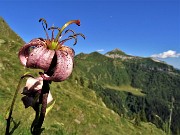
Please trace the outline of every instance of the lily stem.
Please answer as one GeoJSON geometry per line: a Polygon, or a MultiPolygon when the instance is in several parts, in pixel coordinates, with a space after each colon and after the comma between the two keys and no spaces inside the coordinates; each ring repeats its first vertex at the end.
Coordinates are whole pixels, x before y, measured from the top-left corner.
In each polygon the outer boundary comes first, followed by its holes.
{"type": "MultiPolygon", "coordinates": [[[[42,92],[40,98],[39,97],[40,102],[39,105],[42,103],[40,115],[38,121],[36,125],[35,123],[32,133],[34,135],[40,135],[43,130],[42,128],[41,128],[44,121],[45,116],[46,112],[47,103],[47,99],[49,92],[50,87],[49,86],[49,81],[43,80],[42,92]]],[[[36,111],[38,111],[37,109],[36,111]]]]}
{"type": "Polygon", "coordinates": [[[19,82],[16,90],[12,101],[10,109],[8,118],[6,119],[7,121],[6,131],[5,135],[9,135],[10,124],[11,122],[12,114],[15,102],[17,96],[20,86],[22,78],[21,78],[19,82]]]}
{"type": "Polygon", "coordinates": [[[10,125],[12,117],[12,113],[14,108],[15,100],[16,102],[17,95],[20,89],[20,84],[21,86],[22,80],[26,77],[32,77],[32,76],[28,74],[24,74],[26,75],[23,75],[20,79],[15,92],[12,102],[10,108],[9,114],[7,119],[6,120],[7,122],[6,131],[5,135],[10,135],[10,130],[9,132],[10,128],[10,125]]]}

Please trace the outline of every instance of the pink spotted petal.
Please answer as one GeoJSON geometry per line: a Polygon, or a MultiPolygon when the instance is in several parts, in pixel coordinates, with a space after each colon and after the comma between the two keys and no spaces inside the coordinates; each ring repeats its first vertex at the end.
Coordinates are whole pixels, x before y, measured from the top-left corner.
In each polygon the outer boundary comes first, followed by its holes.
{"type": "Polygon", "coordinates": [[[74,54],[75,56],[73,49],[72,49],[68,47],[63,46],[64,49],[62,50],[56,50],[57,59],[57,63],[53,74],[52,76],[48,76],[44,74],[44,75],[41,74],[44,79],[46,80],[50,80],[56,82],[60,82],[65,80],[71,75],[73,68],[73,64],[74,54]]]}
{"type": "Polygon", "coordinates": [[[19,58],[21,63],[25,66],[29,68],[35,68],[44,70],[46,72],[49,68],[55,53],[55,51],[47,49],[46,45],[44,40],[40,39],[35,39],[31,40],[28,44],[26,44],[20,49],[19,54],[19,58]],[[32,49],[32,51],[29,50],[32,49]]]}
{"type": "Polygon", "coordinates": [[[46,46],[38,45],[37,47],[33,49],[31,53],[29,55],[26,66],[30,68],[35,68],[44,70],[46,72],[49,68],[55,53],[55,51],[54,50],[50,50],[45,47],[46,46]]]}

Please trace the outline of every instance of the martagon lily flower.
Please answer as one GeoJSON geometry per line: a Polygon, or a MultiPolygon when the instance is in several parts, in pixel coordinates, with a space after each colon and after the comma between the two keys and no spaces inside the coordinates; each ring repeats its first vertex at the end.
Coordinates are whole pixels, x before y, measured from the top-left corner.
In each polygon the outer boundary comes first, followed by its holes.
{"type": "Polygon", "coordinates": [[[47,24],[45,19],[42,18],[38,21],[43,23],[42,24],[44,30],[46,34],[47,39],[40,38],[36,38],[32,40],[21,48],[20,49],[18,56],[19,55],[20,62],[26,67],[31,68],[41,69],[45,72],[40,74],[44,81],[45,80],[49,81],[60,82],[66,80],[71,74],[73,69],[73,65],[74,57],[75,53],[73,49],[69,47],[64,45],[65,42],[71,39],[75,39],[74,46],[77,42],[77,36],[81,36],[85,39],[84,35],[80,33],[76,33],[72,30],[68,29],[64,33],[63,35],[62,33],[67,26],[74,23],[80,26],[80,21],[78,20],[72,20],[68,22],[61,28],[56,27],[52,27],[48,28],[48,30],[52,30],[52,38],[50,39],[46,30],[47,28],[47,24]],[[68,36],[68,38],[61,40],[63,36],[64,36],[71,31],[72,35],[68,36]],[[54,30],[58,30],[59,31],[56,37],[54,39],[54,30]]]}

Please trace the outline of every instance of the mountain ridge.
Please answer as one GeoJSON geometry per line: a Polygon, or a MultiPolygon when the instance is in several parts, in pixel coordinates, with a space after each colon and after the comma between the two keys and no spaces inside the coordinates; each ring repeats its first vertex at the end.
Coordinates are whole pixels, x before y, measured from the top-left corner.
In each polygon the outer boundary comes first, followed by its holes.
{"type": "Polygon", "coordinates": [[[97,56],[98,54],[101,58],[104,55],[104,56],[115,59],[119,58],[120,59],[124,61],[127,60],[131,60],[142,61],[146,60],[147,62],[147,60],[151,61],[152,64],[153,62],[159,65],[160,65],[170,68],[168,69],[160,69],[159,67],[159,71],[168,70],[175,70],[179,71],[180,69],[178,69],[167,63],[163,61],[154,59],[155,58],[148,57],[144,57],[136,56],[128,55],[124,52],[117,48],[116,49],[112,49],[114,50],[108,52],[104,54],[103,54],[100,53],[95,51],[96,52],[86,53],[87,54],[83,53],[77,54],[76,57],[82,56],[83,55],[87,57],[90,55],[96,54],[95,55],[97,56]]]}

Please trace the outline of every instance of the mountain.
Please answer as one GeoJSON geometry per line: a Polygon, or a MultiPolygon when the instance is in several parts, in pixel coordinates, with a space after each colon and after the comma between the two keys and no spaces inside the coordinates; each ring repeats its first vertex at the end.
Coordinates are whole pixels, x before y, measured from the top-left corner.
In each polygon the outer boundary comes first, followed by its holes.
{"type": "Polygon", "coordinates": [[[105,56],[112,58],[120,58],[124,60],[125,59],[132,59],[136,57],[134,56],[128,55],[124,52],[117,48],[113,50],[106,53],[105,56]]]}
{"type": "MultiPolygon", "coordinates": [[[[179,134],[179,104],[180,94],[179,90],[180,80],[180,72],[169,65],[160,62],[156,62],[149,58],[141,58],[128,55],[117,49],[116,49],[104,55],[97,52],[93,52],[89,54],[81,53],[75,56],[75,64],[73,73],[68,80],[58,83],[52,83],[50,87],[53,97],[55,101],[55,105],[46,117],[43,127],[45,128],[44,135],[49,134],[57,134],[100,135],[108,134],[119,135],[126,135],[128,132],[129,135],[140,134],[147,135],[151,134],[156,135],[165,135],[168,130],[170,111],[173,110],[172,116],[171,129],[174,134],[179,134]],[[172,103],[174,107],[171,107],[172,103]]],[[[17,55],[19,48],[25,43],[22,39],[10,29],[6,22],[1,17],[0,22],[0,68],[0,104],[1,108],[0,115],[0,133],[4,134],[6,125],[5,116],[10,105],[18,82],[21,76],[28,71],[34,75],[37,75],[39,70],[35,70],[23,68],[18,59],[17,55]]],[[[14,134],[30,134],[30,127],[35,115],[32,108],[25,109],[21,101],[22,96],[19,92],[13,113],[13,120],[17,122],[20,121],[20,125],[14,132],[14,134]]],[[[21,88],[25,83],[25,79],[21,88]]]]}
{"type": "Polygon", "coordinates": [[[113,50],[106,53],[105,55],[108,56],[112,55],[117,56],[115,55],[124,56],[130,56],[128,55],[124,52],[117,48],[113,50]]]}
{"type": "Polygon", "coordinates": [[[88,87],[93,89],[99,97],[101,97],[106,106],[113,110],[121,116],[124,115],[129,118],[133,117],[137,117],[142,121],[146,121],[154,123],[158,127],[168,132],[169,123],[171,123],[171,129],[174,134],[179,134],[180,128],[179,130],[180,112],[179,108],[180,98],[180,70],[176,69],[172,66],[160,61],[156,61],[150,58],[145,58],[126,55],[125,53],[117,49],[114,50],[104,55],[94,52],[90,54],[81,54],[76,57],[77,68],[74,70],[83,71],[80,75],[84,78],[80,80],[87,80],[84,82],[88,82],[88,87]],[[173,121],[169,122],[171,117],[173,121]],[[172,116],[171,114],[171,110],[173,110],[172,116]]]}

